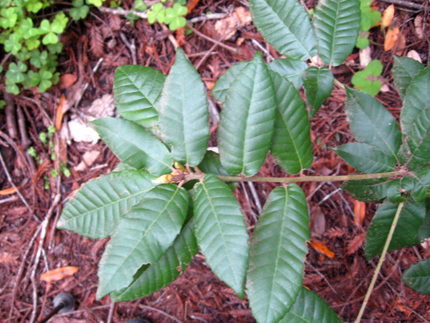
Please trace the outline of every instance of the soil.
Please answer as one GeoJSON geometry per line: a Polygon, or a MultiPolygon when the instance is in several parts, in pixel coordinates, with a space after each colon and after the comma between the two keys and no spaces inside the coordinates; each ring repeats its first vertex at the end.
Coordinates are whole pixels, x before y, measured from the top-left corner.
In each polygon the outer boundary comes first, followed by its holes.
{"type": "MultiPolygon", "coordinates": [[[[61,94],[70,100],[85,82],[89,84],[79,104],[64,115],[63,122],[68,121],[72,115],[84,114],[94,100],[112,92],[115,69],[120,65],[135,64],[149,66],[167,73],[175,58],[174,40],[179,43],[208,86],[212,84],[234,63],[251,59],[257,50],[263,50],[266,60],[269,54],[276,58],[280,56],[260,35],[252,24],[245,23],[235,28],[230,39],[221,41],[216,24],[219,19],[194,23],[193,27],[199,31],[190,34],[172,33],[157,24],[152,25],[142,19],[131,22],[124,17],[94,9],[85,21],[70,23],[61,40],[64,45],[59,68],[61,75],[72,74],[78,78],[77,84],[63,89],[56,85],[44,95],[26,90],[11,100],[18,119],[22,124],[15,138],[5,113],[0,114],[0,151],[11,179],[2,167],[0,174],[0,190],[11,188],[11,181],[17,185],[22,196],[15,194],[4,195],[0,199],[0,322],[31,322],[52,310],[52,298],[59,293],[71,293],[76,301],[74,312],[57,315],[51,322],[122,322],[135,317],[145,317],[157,322],[255,322],[246,298],[242,300],[212,273],[203,256],[199,254],[184,273],[172,284],[147,298],[113,304],[108,296],[96,301],[97,265],[108,239],[92,240],[67,231],[54,229],[64,204],[72,193],[87,181],[112,171],[120,160],[102,143],[65,142],[54,136],[59,159],[67,162],[72,176],[53,178],[50,174],[59,161],[51,161],[49,149],[37,138],[55,118],[61,94]],[[75,266],[80,268],[75,274],[49,284],[39,278],[45,271],[66,266],[75,266]],[[101,154],[83,170],[75,170],[85,152],[97,151],[101,154]],[[25,154],[30,145],[36,147],[42,162],[41,166],[25,154]],[[94,68],[102,57],[102,62],[94,73],[94,68]],[[41,235],[44,248],[39,248],[41,235]],[[51,188],[44,189],[47,182],[51,188]]],[[[325,244],[335,255],[332,259],[310,246],[305,265],[304,285],[326,300],[345,322],[354,322],[379,258],[369,262],[364,256],[363,245],[365,233],[378,206],[370,204],[365,205],[365,217],[361,224],[356,217],[360,205],[334,183],[301,183],[309,202],[312,235],[325,244]]],[[[430,257],[429,249],[419,246],[390,252],[384,263],[374,291],[361,322],[428,322],[430,318],[430,297],[409,289],[401,279],[401,274],[414,263],[430,257]]],[[[416,50],[425,66],[429,64],[429,2],[408,0],[405,6],[395,5],[402,37],[390,51],[383,51],[384,35],[379,27],[372,28],[369,36],[372,58],[380,59],[384,66],[383,77],[389,86],[388,90],[375,96],[395,117],[399,117],[402,103],[394,87],[391,75],[394,55],[406,56],[409,51],[416,50]],[[413,19],[420,15],[424,17],[424,36],[420,38],[413,19]],[[422,6],[419,12],[408,4],[422,6]]],[[[351,172],[343,161],[327,148],[352,140],[344,110],[345,91],[336,86],[333,93],[313,119],[311,129],[315,160],[312,166],[305,174],[312,175],[347,174],[351,172]]],[[[238,185],[234,193],[240,202],[248,224],[251,229],[269,193],[277,184],[255,183],[238,185]]],[[[215,0],[190,0],[193,8],[187,18],[201,17],[206,12],[232,13],[237,7],[248,7],[247,1],[215,0]]],[[[337,80],[350,86],[351,77],[359,68],[359,56],[356,48],[344,64],[333,70],[337,80]]],[[[259,174],[263,176],[287,176],[269,155],[259,174]]],[[[375,4],[382,13],[389,3],[376,0],[375,4]]],[[[128,9],[132,7],[132,1],[124,0],[121,7],[128,9]]],[[[304,1],[309,10],[315,6],[316,0],[304,1]]]]}

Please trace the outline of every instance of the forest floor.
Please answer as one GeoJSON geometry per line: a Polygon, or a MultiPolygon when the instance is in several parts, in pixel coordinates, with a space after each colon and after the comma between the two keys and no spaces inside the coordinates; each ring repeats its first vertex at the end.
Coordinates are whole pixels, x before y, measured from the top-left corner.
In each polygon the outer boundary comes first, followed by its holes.
{"type": "MultiPolygon", "coordinates": [[[[50,161],[48,148],[41,143],[39,136],[55,119],[61,95],[72,105],[81,92],[83,84],[88,83],[81,100],[64,115],[63,122],[90,114],[91,109],[107,111],[114,115],[112,91],[115,70],[118,66],[133,64],[151,66],[166,74],[175,59],[174,42],[178,42],[209,88],[232,64],[251,59],[257,50],[261,50],[266,60],[281,56],[263,40],[248,16],[247,1],[217,0],[197,0],[187,19],[199,18],[208,12],[224,13],[228,19],[234,11],[239,12],[242,24],[223,19],[196,22],[193,26],[196,30],[188,35],[174,34],[157,24],[153,25],[142,19],[136,20],[133,26],[127,18],[93,8],[85,21],[70,23],[61,40],[64,45],[59,68],[61,75],[71,74],[77,78],[76,84],[52,87],[45,96],[27,91],[14,98],[18,122],[18,135],[14,137],[4,113],[0,114],[0,150],[6,166],[0,173],[0,190],[11,188],[11,181],[17,185],[22,196],[15,194],[3,195],[0,199],[0,322],[27,322],[52,308],[52,297],[59,293],[72,293],[76,302],[75,311],[55,318],[52,322],[123,322],[134,317],[146,317],[158,322],[254,322],[247,299],[242,300],[212,273],[203,256],[198,255],[185,272],[172,284],[151,296],[135,301],[112,303],[108,296],[96,301],[97,265],[108,240],[92,240],[71,232],[54,229],[62,208],[72,192],[89,180],[112,171],[120,160],[101,142],[67,141],[54,136],[60,160],[66,161],[72,176],[52,178],[49,174],[58,165],[50,161]],[[76,266],[80,269],[73,275],[48,284],[39,278],[45,271],[66,266],[76,266]],[[34,146],[43,160],[40,166],[26,157],[26,148],[34,146]]],[[[345,322],[354,322],[376,266],[377,258],[370,262],[364,257],[363,244],[366,231],[378,206],[354,201],[336,182],[300,184],[308,197],[312,239],[323,243],[334,255],[311,246],[305,262],[304,285],[326,300],[345,322]]],[[[390,252],[384,263],[374,291],[365,312],[363,322],[430,322],[430,296],[420,294],[406,287],[401,278],[403,271],[422,259],[430,258],[430,250],[420,246],[390,252]]],[[[383,51],[384,35],[379,27],[371,28],[371,58],[381,60],[384,67],[382,77],[388,88],[375,96],[395,117],[399,117],[402,103],[394,87],[391,75],[394,55],[405,56],[412,50],[416,51],[425,65],[429,64],[429,39],[419,33],[415,23],[416,17],[424,17],[424,30],[429,35],[429,2],[405,0],[402,7],[396,3],[396,17],[399,22],[401,36],[392,50],[383,51]]],[[[351,173],[346,164],[328,148],[353,140],[344,111],[345,91],[335,85],[332,95],[311,121],[311,135],[314,146],[314,162],[307,175],[338,175],[351,173]]],[[[234,193],[240,202],[248,225],[252,227],[269,193],[277,184],[255,183],[238,185],[234,193]]],[[[360,61],[359,52],[356,48],[343,65],[333,69],[336,80],[349,86],[352,75],[359,70],[360,61]]],[[[263,176],[287,176],[269,155],[259,174],[263,176]]],[[[375,4],[382,13],[390,3],[376,0],[375,4]]],[[[122,8],[132,8],[131,0],[123,0],[122,8]]],[[[314,8],[316,1],[304,1],[309,9],[314,8]]]]}

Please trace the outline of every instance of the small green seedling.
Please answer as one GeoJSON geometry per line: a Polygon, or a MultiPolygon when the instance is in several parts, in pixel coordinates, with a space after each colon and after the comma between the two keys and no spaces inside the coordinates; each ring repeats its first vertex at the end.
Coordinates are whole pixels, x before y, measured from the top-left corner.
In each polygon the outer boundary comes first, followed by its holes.
{"type": "Polygon", "coordinates": [[[173,31],[186,25],[186,20],[184,17],[188,11],[187,7],[184,6],[179,3],[176,3],[170,8],[165,9],[162,3],[155,3],[147,13],[148,15],[148,22],[152,24],[156,22],[163,23],[167,24],[172,31],[173,31]]]}
{"type": "Polygon", "coordinates": [[[353,77],[351,81],[355,88],[362,91],[367,93],[372,96],[374,96],[379,93],[382,85],[379,79],[383,69],[382,63],[378,60],[372,60],[366,67],[364,71],[357,72],[353,77]]]}
{"type": "Polygon", "coordinates": [[[368,37],[370,28],[378,24],[381,19],[381,13],[377,10],[371,8],[372,0],[360,0],[361,22],[361,27],[359,32],[359,36],[357,40],[356,47],[363,49],[367,48],[369,46],[369,42],[368,37]]]}

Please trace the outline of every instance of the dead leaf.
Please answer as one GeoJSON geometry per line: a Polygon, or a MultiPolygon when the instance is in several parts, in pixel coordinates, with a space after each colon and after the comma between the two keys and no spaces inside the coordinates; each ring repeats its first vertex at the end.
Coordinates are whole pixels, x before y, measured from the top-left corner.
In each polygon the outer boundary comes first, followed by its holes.
{"type": "Polygon", "coordinates": [[[65,266],[67,267],[63,267],[51,270],[41,275],[40,280],[48,282],[51,282],[60,280],[75,273],[79,270],[79,267],[69,266],[65,266]]]}
{"type": "Polygon", "coordinates": [[[399,24],[397,19],[393,19],[393,20],[389,27],[385,37],[384,46],[384,50],[387,51],[393,48],[399,36],[399,24]]]}
{"type": "Polygon", "coordinates": [[[238,26],[242,25],[243,26],[248,25],[252,22],[252,18],[250,12],[244,7],[238,7],[233,12],[232,16],[227,17],[216,22],[214,28],[220,39],[227,40],[234,36],[237,30],[238,26]]]}
{"type": "Polygon", "coordinates": [[[386,8],[382,16],[381,21],[381,27],[384,28],[385,28],[390,25],[393,20],[395,12],[395,8],[393,4],[392,4],[386,8]]]}
{"type": "Polygon", "coordinates": [[[423,15],[419,15],[415,18],[414,22],[415,30],[417,35],[419,39],[424,39],[423,28],[423,15]]]}
{"type": "Polygon", "coordinates": [[[88,151],[82,156],[82,160],[83,160],[79,165],[74,168],[77,171],[83,171],[92,165],[99,156],[100,155],[100,151],[96,150],[90,150],[92,151],[88,151]]]}
{"type": "Polygon", "coordinates": [[[215,84],[214,82],[209,81],[205,81],[206,86],[210,92],[212,90],[215,84]]]}
{"type": "Polygon", "coordinates": [[[420,62],[421,64],[422,62],[420,55],[414,50],[412,50],[408,52],[406,56],[420,62]]]}
{"type": "Polygon", "coordinates": [[[334,252],[331,251],[324,243],[314,240],[310,242],[310,244],[314,249],[330,258],[334,258],[335,256],[334,252]]]}
{"type": "Polygon", "coordinates": [[[93,25],[91,29],[90,30],[90,41],[91,45],[89,51],[96,57],[102,57],[105,55],[104,48],[104,42],[100,29],[93,25]]]}
{"type": "Polygon", "coordinates": [[[330,229],[326,231],[325,235],[330,238],[332,239],[334,238],[338,238],[342,237],[346,235],[346,232],[342,229],[338,227],[333,227],[335,228],[330,228],[330,229]]]}
{"type": "Polygon", "coordinates": [[[87,126],[84,122],[79,119],[76,118],[68,122],[67,124],[69,131],[70,135],[70,139],[72,139],[76,142],[92,142],[93,144],[97,143],[100,138],[97,132],[93,129],[87,126]]]}
{"type": "Polygon", "coordinates": [[[400,33],[397,43],[397,49],[395,54],[398,56],[402,56],[404,51],[406,47],[406,39],[405,35],[401,34],[400,33]]]}
{"type": "Polygon", "coordinates": [[[372,61],[371,52],[371,47],[369,46],[365,49],[360,49],[359,54],[360,67],[364,68],[372,61]]]}
{"type": "Polygon", "coordinates": [[[356,219],[358,223],[362,226],[363,222],[365,218],[366,212],[366,203],[360,201],[354,200],[354,214],[356,219]]]}
{"type": "Polygon", "coordinates": [[[325,233],[326,227],[326,221],[324,213],[318,205],[316,205],[311,208],[311,236],[317,237],[321,238],[324,233],[325,233]]]}
{"type": "Polygon", "coordinates": [[[16,192],[14,187],[9,187],[11,188],[4,189],[0,191],[0,195],[5,195],[14,194],[16,192]]]}
{"type": "Polygon", "coordinates": [[[64,104],[66,100],[65,96],[63,93],[60,98],[60,100],[59,104],[57,108],[55,120],[55,127],[58,132],[61,128],[63,117],[65,112],[64,109],[64,104]]]}
{"type": "Polygon", "coordinates": [[[71,86],[77,81],[77,77],[75,75],[71,74],[65,74],[61,76],[59,80],[59,85],[60,89],[65,89],[71,86]]]}
{"type": "Polygon", "coordinates": [[[345,254],[349,255],[353,254],[360,248],[361,248],[365,241],[366,233],[364,232],[362,233],[361,233],[350,241],[347,246],[347,253],[345,254]]]}
{"type": "Polygon", "coordinates": [[[380,92],[384,92],[384,93],[388,92],[392,91],[391,90],[388,84],[382,84],[380,91],[380,92]]]}

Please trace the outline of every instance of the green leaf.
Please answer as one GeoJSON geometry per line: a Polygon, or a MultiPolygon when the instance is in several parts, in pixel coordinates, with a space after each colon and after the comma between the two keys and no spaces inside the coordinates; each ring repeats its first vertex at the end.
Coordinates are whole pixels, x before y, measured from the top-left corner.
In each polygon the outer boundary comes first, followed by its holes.
{"type": "MultiPolygon", "coordinates": [[[[421,242],[418,234],[420,228],[423,223],[426,213],[425,203],[415,203],[412,199],[408,199],[405,203],[400,215],[399,221],[396,228],[391,242],[388,251],[396,250],[401,248],[413,246],[418,244],[421,242]]],[[[366,258],[369,260],[373,258],[381,253],[387,237],[398,206],[398,204],[394,204],[386,200],[377,211],[367,232],[365,246],[366,258]]]]}
{"type": "Polygon", "coordinates": [[[423,70],[425,66],[416,60],[408,57],[402,57],[394,56],[394,63],[392,71],[393,78],[400,97],[403,100],[407,90],[413,78],[423,70]]]}
{"type": "Polygon", "coordinates": [[[99,265],[99,284],[96,297],[99,299],[111,292],[120,290],[130,285],[133,281],[133,276],[143,264],[156,264],[172,244],[179,233],[185,220],[187,214],[189,198],[185,189],[172,184],[156,186],[148,192],[127,214],[123,216],[106,248],[99,265]]]}
{"type": "Polygon", "coordinates": [[[248,65],[248,61],[244,61],[237,64],[235,64],[230,68],[218,79],[211,92],[216,100],[222,103],[225,101],[225,96],[229,89],[231,84],[235,79],[240,72],[248,65]]]}
{"type": "Polygon", "coordinates": [[[410,268],[406,270],[402,276],[402,278],[406,285],[410,288],[424,294],[430,294],[430,259],[420,261],[416,264],[412,264],[410,268]]]}
{"type": "Polygon", "coordinates": [[[413,78],[405,94],[403,107],[401,113],[401,126],[404,136],[409,136],[413,131],[414,125],[419,122],[419,118],[424,110],[430,108],[430,65],[429,65],[413,78]]]}
{"type": "Polygon", "coordinates": [[[206,257],[206,261],[216,275],[235,291],[238,296],[244,298],[244,284],[248,261],[248,253],[249,249],[247,228],[239,205],[228,186],[214,175],[206,174],[202,183],[197,183],[194,189],[194,208],[195,228],[197,240],[202,253],[206,257]]]}
{"type": "Polygon", "coordinates": [[[166,77],[160,72],[152,68],[143,66],[127,65],[129,66],[121,66],[116,69],[113,89],[114,93],[116,106],[120,115],[124,118],[137,123],[145,127],[153,128],[157,125],[158,121],[159,102],[164,83],[166,77]]]}
{"type": "Polygon", "coordinates": [[[43,37],[42,42],[44,45],[53,44],[55,44],[59,42],[58,36],[52,32],[47,34],[43,37]]]}
{"type": "Polygon", "coordinates": [[[302,286],[294,304],[289,311],[279,323],[308,323],[312,322],[325,323],[340,323],[342,322],[337,316],[335,312],[323,299],[319,297],[316,293],[309,290],[302,286]]]}
{"type": "Polygon", "coordinates": [[[346,163],[360,172],[368,174],[394,171],[396,164],[396,160],[391,156],[389,156],[380,150],[367,144],[354,142],[332,148],[346,163]]]}
{"type": "Polygon", "coordinates": [[[360,49],[364,49],[368,47],[369,45],[369,41],[367,37],[366,38],[362,37],[361,37],[357,38],[357,40],[356,47],[360,49]]]}
{"type": "MultiPolygon", "coordinates": [[[[198,166],[199,169],[204,173],[208,173],[216,175],[226,176],[230,176],[230,175],[225,169],[222,165],[221,163],[219,154],[208,150],[205,155],[202,161],[198,166]]],[[[238,183],[236,182],[227,182],[226,184],[229,186],[232,191],[235,189],[238,183]]]]}
{"type": "Polygon", "coordinates": [[[274,84],[277,104],[275,119],[275,130],[272,138],[271,153],[279,165],[289,174],[297,174],[302,170],[310,167],[313,160],[312,143],[310,137],[310,125],[307,111],[298,91],[287,79],[276,72],[270,70],[270,75],[274,84]]]}
{"type": "Polygon", "coordinates": [[[173,162],[167,149],[159,140],[142,127],[133,122],[121,119],[106,117],[90,122],[89,125],[95,129],[109,148],[125,163],[138,169],[141,168],[147,169],[152,174],[159,176],[170,172],[170,169],[173,162]]]}
{"type": "Polygon", "coordinates": [[[49,33],[51,30],[50,24],[49,20],[45,19],[43,19],[39,27],[39,32],[41,35],[49,33]]]}
{"type": "Polygon", "coordinates": [[[347,97],[345,107],[348,122],[355,139],[360,142],[370,145],[382,151],[389,156],[394,157],[397,161],[397,155],[401,142],[401,134],[397,122],[390,113],[378,100],[362,92],[350,89],[347,89],[347,97]]]}
{"type": "Polygon", "coordinates": [[[220,115],[220,119],[218,131],[218,144],[221,158],[221,162],[225,169],[231,174],[237,174],[242,173],[246,176],[251,176],[257,173],[262,165],[265,159],[270,146],[274,128],[276,105],[274,86],[260,52],[257,52],[252,61],[239,73],[231,84],[230,88],[226,95],[225,101],[220,115]]]}
{"type": "Polygon", "coordinates": [[[176,279],[179,275],[183,273],[198,252],[197,242],[194,233],[194,221],[192,218],[184,227],[181,232],[176,238],[172,246],[168,248],[165,253],[155,265],[141,267],[134,276],[133,282],[126,288],[119,292],[115,292],[111,294],[111,300],[115,302],[132,300],[142,298],[150,295],[160,290],[168,285],[176,279]]]}
{"type": "Polygon", "coordinates": [[[201,161],[206,151],[209,138],[209,125],[208,121],[209,117],[207,97],[199,74],[187,59],[181,49],[178,49],[175,61],[165,81],[160,102],[159,121],[160,132],[164,142],[170,146],[173,159],[178,162],[192,166],[197,166],[201,161]]]}
{"type": "Polygon", "coordinates": [[[393,203],[398,203],[402,202],[406,200],[408,196],[408,192],[412,191],[414,187],[414,183],[410,177],[406,177],[399,179],[395,179],[389,182],[387,186],[387,196],[389,201],[393,203]]]}
{"type": "Polygon", "coordinates": [[[355,199],[363,202],[370,203],[380,203],[384,200],[387,195],[387,184],[385,183],[389,178],[383,178],[379,179],[353,180],[344,182],[340,187],[345,190],[355,199]]]}
{"type": "Polygon", "coordinates": [[[319,1],[315,9],[313,24],[315,28],[315,33],[318,40],[318,53],[322,61],[326,64],[332,66],[337,66],[343,63],[348,56],[352,51],[356,43],[360,27],[360,4],[359,0],[326,0],[324,1],[319,1]]]}
{"type": "Polygon", "coordinates": [[[309,219],[306,198],[301,188],[295,184],[291,184],[287,188],[279,187],[271,192],[256,225],[251,239],[249,268],[247,278],[247,293],[254,316],[259,323],[268,322],[278,322],[290,309],[294,303],[298,293],[302,286],[303,278],[304,262],[307,251],[306,241],[310,239],[309,228],[309,219]]]}
{"type": "Polygon", "coordinates": [[[186,19],[183,17],[175,17],[169,24],[169,29],[173,31],[177,30],[176,29],[184,27],[186,24],[186,19]]]}
{"type": "Polygon", "coordinates": [[[309,66],[305,72],[304,81],[304,85],[306,93],[307,100],[310,107],[310,117],[313,117],[319,109],[324,101],[330,96],[333,89],[333,84],[334,78],[332,73],[327,67],[317,68],[319,67],[309,66]]]}
{"type": "Polygon", "coordinates": [[[279,74],[284,77],[293,84],[296,89],[299,90],[303,84],[303,80],[305,72],[308,66],[306,63],[301,61],[287,58],[279,58],[281,59],[276,59],[267,65],[269,71],[273,71],[279,74]]]}
{"type": "Polygon", "coordinates": [[[414,179],[415,185],[414,190],[412,193],[412,198],[414,198],[416,202],[421,202],[428,198],[430,195],[430,169],[426,168],[423,169],[415,174],[414,179]]]}
{"type": "Polygon", "coordinates": [[[78,191],[72,200],[68,201],[65,206],[57,224],[57,228],[73,231],[81,235],[95,239],[100,238],[104,238],[111,235],[119,222],[121,217],[130,210],[130,208],[140,200],[142,196],[156,185],[151,181],[156,178],[145,171],[137,170],[124,170],[126,171],[116,172],[91,180],[78,191]]]}
{"type": "Polygon", "coordinates": [[[286,0],[281,3],[275,0],[249,0],[250,10],[254,24],[265,39],[277,50],[282,54],[294,59],[305,60],[314,56],[317,51],[317,43],[309,17],[304,7],[296,0],[286,0]]]}
{"type": "Polygon", "coordinates": [[[89,6],[85,5],[82,5],[82,6],[70,9],[69,13],[72,18],[77,21],[81,19],[85,19],[88,14],[90,9],[89,6]]]}

